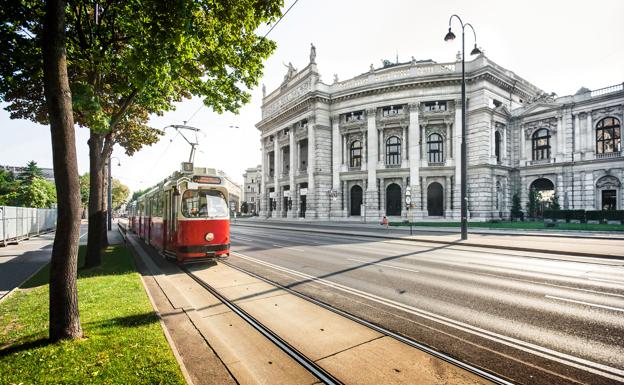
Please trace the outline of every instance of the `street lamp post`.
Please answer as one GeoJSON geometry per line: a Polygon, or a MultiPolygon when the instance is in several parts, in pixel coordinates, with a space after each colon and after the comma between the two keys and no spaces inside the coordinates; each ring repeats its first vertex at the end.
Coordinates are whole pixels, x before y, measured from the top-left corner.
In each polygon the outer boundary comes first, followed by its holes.
{"type": "Polygon", "coordinates": [[[112,229],[112,176],[111,172],[112,170],[111,163],[112,159],[117,159],[118,163],[118,166],[121,166],[119,158],[115,157],[109,157],[108,162],[108,203],[107,218],[108,230],[111,231],[112,229]]]}
{"type": "Polygon", "coordinates": [[[466,142],[466,117],[465,64],[465,40],[464,35],[465,27],[469,26],[473,32],[475,43],[473,50],[471,51],[471,55],[477,55],[482,53],[477,47],[476,40],[476,33],[472,25],[469,23],[464,24],[460,17],[454,13],[449,20],[449,29],[444,39],[446,41],[450,41],[455,39],[455,35],[451,30],[451,24],[453,17],[457,18],[460,23],[462,31],[462,81],[461,85],[462,113],[461,147],[461,221],[461,239],[466,240],[468,235],[467,232],[467,183],[466,185],[467,169],[466,142]]]}

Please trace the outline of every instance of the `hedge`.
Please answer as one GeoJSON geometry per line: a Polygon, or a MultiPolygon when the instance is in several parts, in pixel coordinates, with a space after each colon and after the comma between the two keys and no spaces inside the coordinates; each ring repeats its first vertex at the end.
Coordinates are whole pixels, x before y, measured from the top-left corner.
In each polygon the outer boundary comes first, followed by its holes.
{"type": "Polygon", "coordinates": [[[624,223],[624,210],[548,210],[544,210],[544,217],[546,219],[556,220],[565,219],[567,223],[572,220],[577,220],[584,222],[591,220],[594,221],[620,221],[624,223]]]}

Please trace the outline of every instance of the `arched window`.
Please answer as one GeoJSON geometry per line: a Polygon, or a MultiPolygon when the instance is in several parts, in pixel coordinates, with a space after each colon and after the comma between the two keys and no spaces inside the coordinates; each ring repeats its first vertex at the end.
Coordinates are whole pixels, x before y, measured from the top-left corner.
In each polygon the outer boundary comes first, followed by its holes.
{"type": "Polygon", "coordinates": [[[401,140],[396,136],[392,136],[386,140],[386,165],[400,165],[401,153],[401,140]]]}
{"type": "Polygon", "coordinates": [[[350,150],[350,167],[359,167],[361,166],[362,156],[362,145],[360,141],[356,140],[351,143],[350,150]]]}
{"type": "Polygon", "coordinates": [[[428,149],[428,159],[430,163],[440,163],[444,162],[443,145],[443,139],[441,135],[434,133],[429,136],[427,141],[428,149]]]}
{"type": "Polygon", "coordinates": [[[533,160],[541,160],[550,158],[550,143],[549,145],[550,138],[550,134],[548,129],[543,128],[536,131],[532,136],[532,142],[533,160]]]}
{"type": "Polygon", "coordinates": [[[610,117],[604,118],[599,121],[596,126],[596,153],[600,154],[618,152],[620,151],[621,143],[621,127],[620,122],[617,118],[610,117]]]}
{"type": "Polygon", "coordinates": [[[500,162],[501,160],[501,136],[499,132],[497,130],[495,133],[495,144],[494,142],[495,147],[494,149],[497,162],[500,162]]]}

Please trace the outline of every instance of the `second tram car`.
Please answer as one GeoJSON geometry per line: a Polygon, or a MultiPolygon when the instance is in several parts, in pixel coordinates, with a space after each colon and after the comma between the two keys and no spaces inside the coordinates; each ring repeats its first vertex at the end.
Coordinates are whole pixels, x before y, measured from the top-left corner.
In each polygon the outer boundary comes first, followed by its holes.
{"type": "Polygon", "coordinates": [[[180,262],[192,262],[230,255],[230,220],[228,204],[228,193],[224,179],[213,169],[191,167],[192,172],[175,172],[169,177],[129,204],[129,228],[148,244],[152,245],[166,256],[173,258],[180,262]]]}

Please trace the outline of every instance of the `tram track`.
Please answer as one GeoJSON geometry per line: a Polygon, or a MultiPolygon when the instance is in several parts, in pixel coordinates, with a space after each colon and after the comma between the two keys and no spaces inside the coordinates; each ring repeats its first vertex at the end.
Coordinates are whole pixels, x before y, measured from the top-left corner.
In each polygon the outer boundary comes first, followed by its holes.
{"type": "MultiPolygon", "coordinates": [[[[476,375],[493,383],[503,385],[512,385],[515,384],[503,378],[462,361],[424,345],[414,340],[377,325],[366,320],[302,293],[294,290],[277,282],[264,277],[234,264],[230,263],[225,260],[219,262],[229,267],[249,275],[270,285],[272,285],[291,294],[348,319],[378,332],[383,335],[394,339],[453,365],[476,375]]],[[[238,253],[233,252],[234,256],[238,253]]]]}
{"type": "MultiPolygon", "coordinates": [[[[260,333],[303,367],[325,384],[330,385],[341,385],[344,384],[329,373],[283,339],[247,312],[233,302],[228,299],[217,290],[209,284],[189,270],[186,266],[179,264],[178,267],[197,283],[220,301],[238,316],[248,323],[254,329],[260,333]]],[[[229,267],[234,267],[232,266],[228,264],[229,267]]]]}

